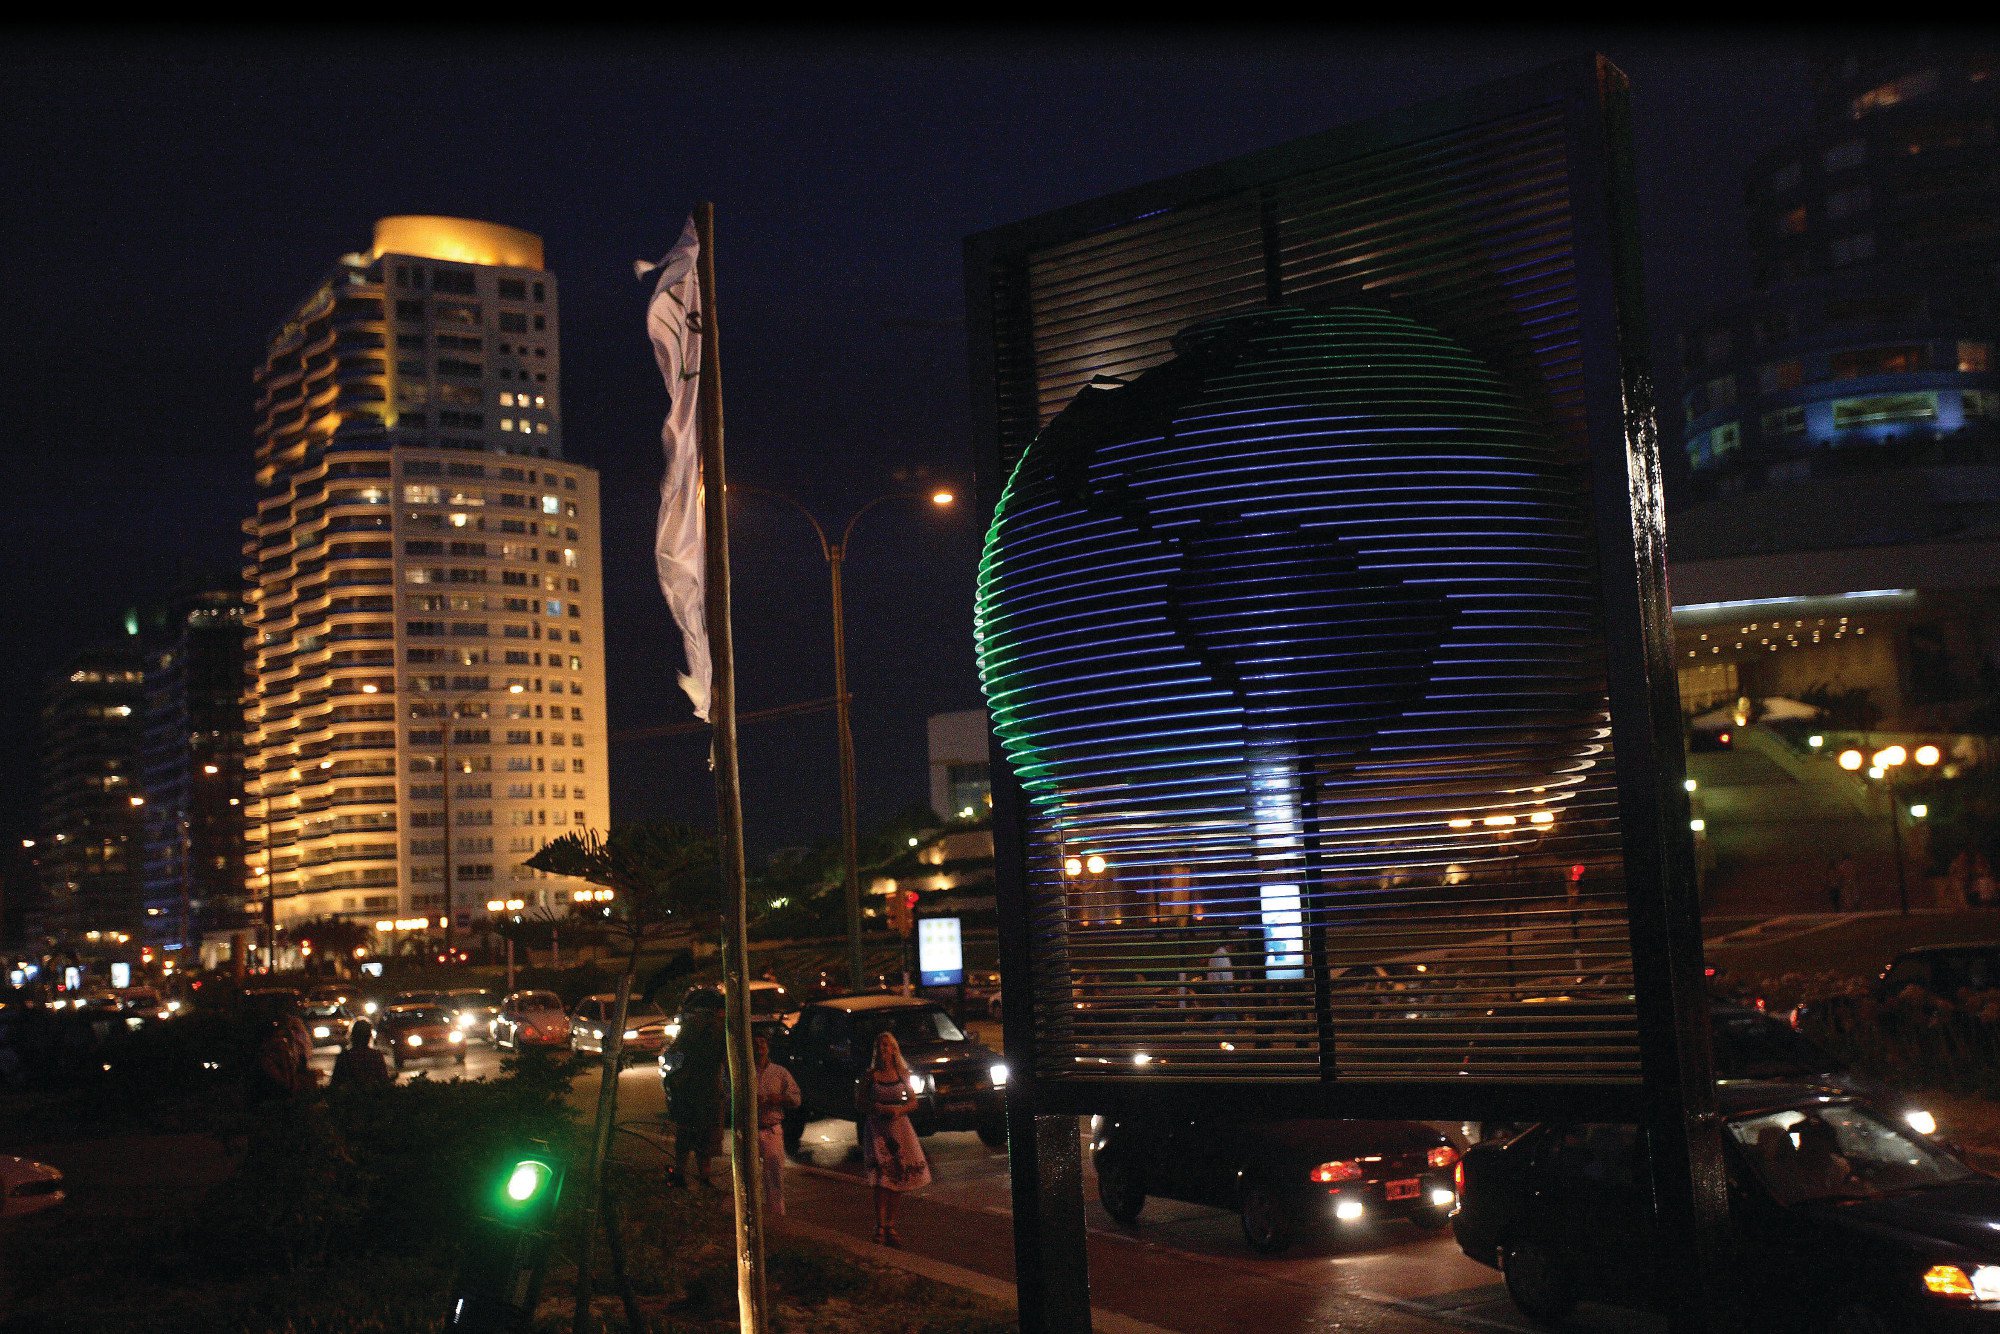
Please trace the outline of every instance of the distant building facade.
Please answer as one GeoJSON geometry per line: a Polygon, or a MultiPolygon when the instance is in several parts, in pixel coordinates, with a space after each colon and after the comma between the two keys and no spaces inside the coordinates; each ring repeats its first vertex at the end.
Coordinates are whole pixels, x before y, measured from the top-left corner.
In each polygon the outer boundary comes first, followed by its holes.
{"type": "Polygon", "coordinates": [[[1818,71],[1814,123],[1804,134],[1760,157],[1745,186],[1755,290],[1700,320],[1684,337],[1684,439],[1693,488],[1669,524],[1683,703],[1692,713],[1743,696],[1864,692],[1890,726],[1952,729],[2000,688],[2000,279],[2000,62],[1990,41],[1893,46],[1831,62],[1818,71]]]}
{"type": "Polygon", "coordinates": [[[142,657],[136,640],[79,654],[48,686],[39,718],[40,796],[35,850],[41,891],[28,926],[29,944],[53,942],[69,949],[140,935],[144,923],[143,856],[145,797],[140,783],[144,696],[142,657]]]}
{"type": "Polygon", "coordinates": [[[228,955],[233,937],[247,936],[244,893],[245,809],[244,699],[247,685],[243,596],[236,588],[200,592],[178,600],[165,611],[146,655],[141,784],[144,794],[144,940],[172,957],[200,956],[211,965],[228,955]]]}
{"type": "Polygon", "coordinates": [[[552,904],[572,889],[519,865],[551,837],[609,824],[598,482],[594,469],[564,460],[557,289],[537,236],[493,224],[445,217],[383,218],[369,252],[345,256],[275,332],[258,373],[257,513],[245,524],[250,662],[247,896],[280,927],[326,916],[374,923],[385,950],[436,935],[448,909],[458,933],[476,928],[493,897],[552,904]]]}
{"type": "Polygon", "coordinates": [[[984,710],[972,709],[930,716],[927,727],[930,781],[930,803],[932,811],[947,821],[987,820],[991,809],[991,782],[987,716],[984,710]]]}

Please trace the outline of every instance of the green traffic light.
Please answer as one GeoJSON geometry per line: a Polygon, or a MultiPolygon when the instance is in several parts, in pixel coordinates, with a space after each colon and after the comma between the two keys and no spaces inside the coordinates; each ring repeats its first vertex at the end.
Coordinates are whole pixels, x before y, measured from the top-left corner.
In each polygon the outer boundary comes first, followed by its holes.
{"type": "Polygon", "coordinates": [[[506,1181],[505,1192],[508,1201],[516,1205],[526,1205],[535,1199],[549,1183],[554,1173],[547,1163],[527,1158],[514,1166],[506,1181]]]}

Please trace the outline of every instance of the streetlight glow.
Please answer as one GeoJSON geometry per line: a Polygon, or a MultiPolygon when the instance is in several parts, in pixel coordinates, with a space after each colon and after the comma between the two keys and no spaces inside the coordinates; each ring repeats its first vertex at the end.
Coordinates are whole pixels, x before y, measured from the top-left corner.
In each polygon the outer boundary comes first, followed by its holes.
{"type": "Polygon", "coordinates": [[[1076,857],[1069,857],[1064,860],[1063,866],[1065,874],[1070,877],[1075,877],[1081,874],[1083,869],[1083,863],[1081,859],[1076,857]]]}
{"type": "Polygon", "coordinates": [[[1904,764],[1909,758],[1907,750],[1902,745],[1892,745],[1875,754],[1873,758],[1875,766],[1887,769],[1904,764]]]}
{"type": "Polygon", "coordinates": [[[1838,762],[1841,768],[1850,772],[1859,770],[1862,766],[1864,757],[1860,751],[1853,749],[1849,749],[1841,752],[1838,758],[1838,762]]]}
{"type": "Polygon", "coordinates": [[[1909,806],[1909,814],[1914,819],[1925,819],[1928,815],[1928,804],[1918,803],[1909,806]]]}
{"type": "Polygon", "coordinates": [[[1935,745],[1927,744],[1917,748],[1914,753],[1914,760],[1921,766],[1929,767],[1938,764],[1942,757],[1940,748],[1935,745]]]}
{"type": "Polygon", "coordinates": [[[1086,869],[1093,875],[1103,873],[1107,865],[1106,859],[1100,855],[1093,854],[1086,859],[1085,864],[1086,869]]]}
{"type": "Polygon", "coordinates": [[[933,504],[940,507],[945,507],[954,503],[956,499],[955,493],[947,489],[940,489],[933,492],[930,499],[933,504]]]}

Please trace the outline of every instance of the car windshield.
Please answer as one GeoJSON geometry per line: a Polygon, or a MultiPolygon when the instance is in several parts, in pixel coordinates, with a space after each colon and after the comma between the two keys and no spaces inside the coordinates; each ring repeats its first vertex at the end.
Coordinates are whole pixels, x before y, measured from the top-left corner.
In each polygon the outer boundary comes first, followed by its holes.
{"type": "Polygon", "coordinates": [[[667,1017],[661,1007],[651,1002],[633,1001],[628,1004],[627,1023],[638,1023],[664,1021],[667,1017]]]}
{"type": "Polygon", "coordinates": [[[871,1048],[878,1035],[884,1030],[892,1032],[901,1046],[921,1046],[944,1042],[965,1042],[967,1038],[942,1009],[912,1009],[857,1015],[857,1030],[867,1048],[871,1048]]]}
{"type": "Polygon", "coordinates": [[[339,1004],[326,1003],[309,1005],[304,1009],[304,1013],[307,1017],[316,1019],[341,1017],[342,1012],[339,1004]]]}
{"type": "Polygon", "coordinates": [[[390,1013],[391,1020],[400,1024],[425,1024],[449,1026],[452,1018],[448,1012],[440,1008],[428,1006],[414,1006],[409,1008],[400,1008],[390,1013]]]}
{"type": "Polygon", "coordinates": [[[526,994],[516,998],[515,1003],[516,1007],[523,1010],[559,1010],[563,1008],[560,999],[554,993],[538,992],[526,994]]]}
{"type": "Polygon", "coordinates": [[[1735,1118],[1728,1122],[1731,1133],[1775,1199],[1782,1205],[1837,1198],[1865,1198],[1956,1182],[1977,1175],[1955,1159],[1918,1137],[1906,1134],[1868,1108],[1855,1103],[1833,1103],[1735,1118]]]}
{"type": "Polygon", "coordinates": [[[1712,1021],[1716,1077],[1731,1079],[1779,1079],[1838,1072],[1842,1064],[1784,1024],[1761,1015],[1715,1016],[1712,1021]]]}
{"type": "Polygon", "coordinates": [[[760,988],[750,991],[751,1013],[758,1016],[765,1016],[782,1014],[789,1008],[787,1002],[787,994],[782,988],[760,988]]]}
{"type": "Polygon", "coordinates": [[[450,993],[450,999],[453,1004],[459,1006],[486,1006],[493,1003],[492,993],[482,990],[456,992],[450,993]]]}

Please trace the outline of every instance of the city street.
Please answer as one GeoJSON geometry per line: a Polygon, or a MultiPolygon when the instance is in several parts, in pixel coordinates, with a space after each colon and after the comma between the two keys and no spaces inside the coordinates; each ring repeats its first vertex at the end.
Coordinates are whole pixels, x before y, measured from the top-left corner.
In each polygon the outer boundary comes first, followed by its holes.
{"type": "MultiPolygon", "coordinates": [[[[1404,1222],[1358,1228],[1338,1239],[1300,1245],[1282,1257],[1262,1258],[1249,1251],[1233,1213],[1167,1201],[1149,1201],[1137,1227],[1123,1228],[1098,1205],[1084,1145],[1093,1304],[1099,1308],[1182,1334],[1226,1334],[1245,1329],[1294,1334],[1356,1329],[1401,1334],[1456,1328],[1515,1331],[1535,1330],[1509,1303],[1497,1274],[1463,1257],[1449,1233],[1427,1234],[1404,1222]]],[[[947,1132],[925,1139],[935,1182],[905,1205],[901,1227],[905,1249],[1008,1283],[1014,1275],[1006,1152],[986,1148],[972,1132],[947,1132]]],[[[826,1120],[809,1124],[800,1154],[786,1166],[788,1216],[868,1241],[875,1223],[851,1122],[826,1120]]],[[[629,1068],[620,1079],[618,1156],[635,1166],[664,1161],[654,1145],[664,1139],[662,1090],[652,1066],[629,1068]]],[[[1648,1334],[1664,1324],[1630,1313],[1586,1306],[1571,1328],[1596,1334],[1648,1334]]],[[[577,1081],[575,1099],[581,1111],[594,1107],[598,1080],[587,1075],[577,1081]]],[[[718,1158],[712,1169],[719,1196],[726,1190],[728,1162],[718,1158]]],[[[484,1047],[471,1054],[467,1069],[475,1072],[494,1058],[484,1047]]]]}

